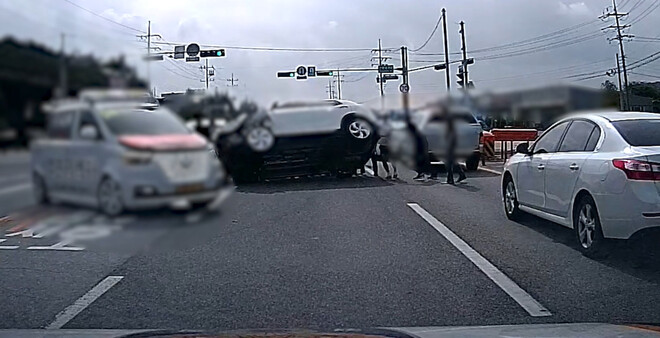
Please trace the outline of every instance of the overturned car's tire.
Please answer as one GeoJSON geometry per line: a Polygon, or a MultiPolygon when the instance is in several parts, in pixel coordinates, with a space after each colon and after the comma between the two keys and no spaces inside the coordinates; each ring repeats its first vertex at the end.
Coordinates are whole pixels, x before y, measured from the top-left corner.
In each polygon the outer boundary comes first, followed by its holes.
{"type": "Polygon", "coordinates": [[[367,141],[373,138],[374,128],[372,124],[366,120],[362,118],[358,117],[347,118],[344,122],[343,129],[348,135],[352,140],[363,141],[367,141]]]}

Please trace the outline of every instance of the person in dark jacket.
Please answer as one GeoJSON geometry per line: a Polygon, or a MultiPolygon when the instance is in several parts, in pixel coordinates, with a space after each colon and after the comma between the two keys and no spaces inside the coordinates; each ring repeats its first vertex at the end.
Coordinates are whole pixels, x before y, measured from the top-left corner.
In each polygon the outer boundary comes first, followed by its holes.
{"type": "Polygon", "coordinates": [[[466,179],[465,173],[460,165],[456,162],[456,158],[455,154],[457,145],[457,138],[456,123],[452,114],[448,113],[445,109],[446,133],[447,146],[446,153],[446,158],[445,163],[447,171],[447,181],[446,183],[454,185],[454,170],[456,169],[459,175],[459,179],[455,182],[460,182],[466,179]]]}

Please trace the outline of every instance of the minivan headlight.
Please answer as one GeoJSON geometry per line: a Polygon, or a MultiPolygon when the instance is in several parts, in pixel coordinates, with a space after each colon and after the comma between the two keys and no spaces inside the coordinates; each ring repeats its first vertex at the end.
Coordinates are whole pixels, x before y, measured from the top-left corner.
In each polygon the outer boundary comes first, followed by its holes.
{"type": "Polygon", "coordinates": [[[131,165],[144,165],[150,163],[154,153],[148,152],[138,151],[134,151],[130,150],[125,152],[122,157],[124,164],[131,165]]]}

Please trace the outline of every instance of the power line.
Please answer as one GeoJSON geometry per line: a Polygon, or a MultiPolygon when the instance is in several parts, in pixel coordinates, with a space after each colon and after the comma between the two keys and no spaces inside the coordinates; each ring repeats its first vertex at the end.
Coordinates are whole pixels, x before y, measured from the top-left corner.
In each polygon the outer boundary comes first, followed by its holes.
{"type": "MultiPolygon", "coordinates": [[[[240,50],[268,51],[285,52],[356,52],[371,51],[373,48],[305,48],[283,47],[269,47],[247,46],[230,46],[222,45],[204,44],[200,44],[200,46],[212,48],[218,48],[240,50]]],[[[177,43],[162,41],[164,42],[154,42],[154,44],[169,45],[185,45],[185,43],[177,43]]]]}
{"type": "Polygon", "coordinates": [[[69,0],[63,0],[70,4],[78,8],[96,16],[103,19],[107,21],[123,27],[140,33],[147,33],[143,31],[129,26],[113,20],[94,12],[75,3],[69,0]]]}
{"type": "Polygon", "coordinates": [[[642,20],[660,6],[660,0],[656,0],[652,3],[634,19],[630,22],[630,25],[640,22],[642,20]]]}
{"type": "Polygon", "coordinates": [[[421,50],[425,47],[432,38],[436,32],[442,19],[442,15],[439,16],[434,28],[429,36],[426,40],[419,48],[410,50],[413,53],[421,50]]]}
{"type": "Polygon", "coordinates": [[[645,76],[647,77],[660,79],[660,76],[656,75],[653,75],[641,73],[635,72],[631,72],[631,73],[636,75],[645,76]]]}

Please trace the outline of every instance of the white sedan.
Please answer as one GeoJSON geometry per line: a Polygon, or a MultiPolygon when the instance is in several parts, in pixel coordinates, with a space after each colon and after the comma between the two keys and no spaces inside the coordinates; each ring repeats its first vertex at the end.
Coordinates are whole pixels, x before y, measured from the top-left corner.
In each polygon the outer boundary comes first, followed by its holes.
{"type": "Polygon", "coordinates": [[[572,116],[559,121],[542,134],[530,149],[525,143],[519,146],[516,154],[506,163],[502,177],[502,193],[506,215],[510,219],[515,219],[524,211],[573,229],[580,249],[586,255],[595,256],[606,252],[606,238],[627,239],[638,232],[660,227],[660,114],[629,112],[597,112],[572,116]]]}

